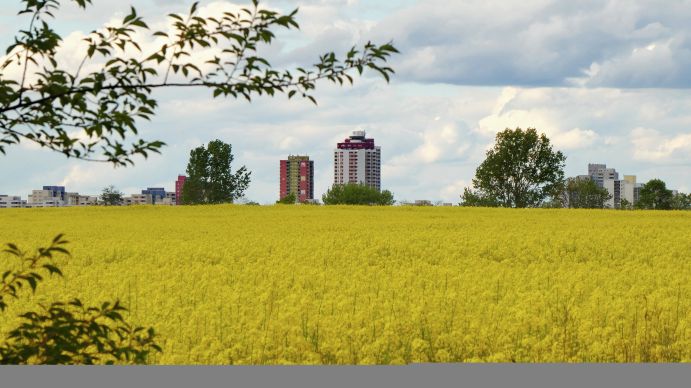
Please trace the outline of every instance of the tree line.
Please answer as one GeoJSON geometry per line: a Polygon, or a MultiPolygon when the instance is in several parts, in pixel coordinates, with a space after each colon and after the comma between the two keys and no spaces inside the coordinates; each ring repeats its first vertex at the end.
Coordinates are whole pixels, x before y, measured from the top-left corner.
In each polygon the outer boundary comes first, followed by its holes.
{"type": "MultiPolygon", "coordinates": [[[[523,208],[534,207],[569,208],[607,208],[612,196],[606,188],[599,186],[592,178],[564,178],[564,170],[566,158],[562,152],[554,150],[545,134],[539,134],[535,128],[524,129],[507,129],[497,133],[494,147],[487,151],[485,159],[476,170],[472,183],[472,187],[466,188],[461,196],[461,206],[523,208]]],[[[619,208],[624,209],[680,210],[691,210],[691,194],[675,193],[667,188],[665,182],[659,179],[652,179],[640,188],[638,200],[633,204],[622,198],[619,208]]]]}

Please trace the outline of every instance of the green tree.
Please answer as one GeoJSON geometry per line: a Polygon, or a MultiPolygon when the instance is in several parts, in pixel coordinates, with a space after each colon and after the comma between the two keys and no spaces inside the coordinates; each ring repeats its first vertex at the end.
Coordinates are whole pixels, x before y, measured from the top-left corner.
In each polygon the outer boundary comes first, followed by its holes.
{"type": "Polygon", "coordinates": [[[574,208],[603,208],[607,207],[606,202],[613,198],[607,189],[598,186],[596,182],[589,178],[568,178],[565,183],[564,188],[561,194],[562,202],[563,207],[574,208]]]}
{"type": "Polygon", "coordinates": [[[659,179],[653,179],[646,183],[640,190],[639,199],[637,203],[637,207],[642,209],[663,210],[668,210],[672,209],[673,194],[672,191],[667,189],[665,182],[659,179]]]}
{"type": "Polygon", "coordinates": [[[464,192],[461,196],[461,201],[459,204],[460,206],[469,207],[499,207],[500,205],[496,198],[493,198],[478,190],[473,190],[470,188],[464,188],[464,192]]]}
{"type": "MultiPolygon", "coordinates": [[[[20,0],[20,15],[27,15],[27,28],[18,32],[0,67],[0,153],[23,142],[30,142],[72,158],[90,161],[105,161],[117,166],[134,165],[133,158],[159,152],[165,143],[140,139],[128,144],[128,140],[138,137],[140,121],[154,118],[158,104],[153,97],[154,90],[165,88],[208,88],[215,97],[243,98],[249,101],[258,96],[284,94],[289,98],[301,97],[317,103],[312,94],[321,79],[340,84],[353,82],[353,73],[362,74],[367,68],[379,74],[387,81],[394,72],[385,62],[397,51],[391,43],[376,45],[370,42],[349,50],[341,60],[333,53],[323,54],[314,66],[294,69],[276,69],[258,53],[262,47],[274,41],[276,28],[299,28],[296,19],[297,10],[285,15],[261,8],[258,0],[252,0],[252,6],[236,11],[232,9],[209,17],[200,17],[196,1],[187,15],[169,14],[173,33],[153,32],[152,36],[164,41],[152,52],[143,52],[141,38],[150,28],[134,9],[119,23],[91,32],[86,39],[87,46],[83,53],[71,52],[69,58],[81,57],[81,64],[75,70],[55,56],[63,40],[49,23],[62,3],[58,0],[20,0]],[[199,48],[221,48],[204,57],[198,52],[199,48]],[[13,78],[6,76],[16,69],[21,76],[13,78]]],[[[84,307],[78,300],[51,303],[41,311],[22,314],[22,324],[0,345],[0,363],[142,363],[151,351],[159,350],[153,339],[153,330],[133,327],[122,318],[123,307],[117,302],[103,304],[99,307],[84,307]]],[[[40,248],[35,256],[28,257],[13,244],[8,244],[8,253],[21,258],[25,266],[18,272],[3,272],[0,305],[6,306],[6,296],[16,297],[21,286],[34,288],[42,278],[36,269],[58,274],[58,267],[38,264],[56,252],[66,253],[60,235],[49,248],[40,248]]],[[[71,0],[82,9],[91,4],[92,0],[71,0]]]]}
{"type": "Polygon", "coordinates": [[[121,204],[123,200],[124,193],[123,193],[118,190],[112,185],[110,185],[102,190],[100,197],[102,203],[107,206],[116,206],[121,204]]]}
{"type": "Polygon", "coordinates": [[[691,194],[677,193],[672,199],[671,204],[671,208],[675,210],[691,210],[691,194]]]}
{"type": "Polygon", "coordinates": [[[633,204],[626,199],[624,198],[623,197],[620,201],[620,204],[619,209],[622,210],[632,210],[633,208],[633,204]]]}
{"type": "Polygon", "coordinates": [[[287,204],[289,205],[294,204],[297,202],[297,198],[295,194],[296,193],[290,193],[285,196],[277,201],[276,204],[287,204]]]}
{"type": "Polygon", "coordinates": [[[534,128],[523,129],[517,128],[515,130],[507,129],[497,134],[495,146],[486,153],[486,158],[477,169],[473,182],[473,189],[466,189],[462,197],[462,204],[469,206],[494,206],[523,208],[528,207],[538,207],[547,199],[555,195],[563,183],[564,177],[563,170],[566,158],[560,151],[553,151],[548,138],[543,134],[538,134],[534,128]]]}
{"type": "Polygon", "coordinates": [[[231,203],[242,197],[250,182],[250,172],[243,166],[233,173],[232,166],[234,159],[231,145],[220,140],[215,140],[208,143],[208,147],[200,146],[190,152],[190,160],[187,167],[187,178],[182,190],[182,204],[212,204],[231,203]]]}
{"type": "Polygon", "coordinates": [[[322,200],[325,205],[376,205],[389,206],[395,203],[393,195],[389,190],[384,190],[380,192],[375,188],[363,184],[353,183],[349,183],[344,185],[334,185],[322,196],[322,200]]]}

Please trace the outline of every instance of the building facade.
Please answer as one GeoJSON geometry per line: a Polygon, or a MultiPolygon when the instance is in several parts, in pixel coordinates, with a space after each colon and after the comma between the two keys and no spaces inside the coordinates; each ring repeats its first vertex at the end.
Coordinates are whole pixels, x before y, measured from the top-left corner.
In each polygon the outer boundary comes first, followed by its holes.
{"type": "Polygon", "coordinates": [[[310,161],[309,156],[294,156],[290,155],[287,160],[280,160],[280,199],[294,193],[297,202],[305,202],[314,200],[314,161],[310,161]]]}
{"type": "Polygon", "coordinates": [[[144,195],[148,195],[150,199],[150,203],[148,204],[156,204],[163,201],[166,197],[166,192],[165,188],[159,188],[161,187],[155,188],[150,187],[145,190],[142,190],[141,194],[144,195]]]}
{"type": "Polygon", "coordinates": [[[381,148],[375,145],[374,139],[367,139],[365,131],[354,131],[349,138],[338,144],[334,152],[334,184],[341,185],[351,183],[356,183],[363,184],[381,190],[381,148]]]}
{"type": "Polygon", "coordinates": [[[578,177],[589,178],[596,182],[599,186],[604,188],[608,191],[612,198],[605,203],[609,208],[621,208],[623,200],[631,207],[637,203],[640,190],[641,184],[637,183],[637,177],[634,175],[624,175],[622,180],[619,177],[619,173],[613,168],[609,168],[604,164],[588,164],[588,175],[578,177]]]}
{"type": "Polygon", "coordinates": [[[184,184],[187,178],[186,176],[182,175],[178,175],[178,177],[175,183],[175,204],[177,205],[181,205],[182,203],[182,192],[184,184]]]}
{"type": "Polygon", "coordinates": [[[588,164],[588,175],[592,180],[596,182],[599,187],[605,187],[605,180],[612,180],[619,181],[619,173],[613,168],[609,168],[604,164],[588,164]]]}
{"type": "Polygon", "coordinates": [[[0,195],[0,208],[22,208],[27,207],[27,201],[18,196],[0,195]]]}

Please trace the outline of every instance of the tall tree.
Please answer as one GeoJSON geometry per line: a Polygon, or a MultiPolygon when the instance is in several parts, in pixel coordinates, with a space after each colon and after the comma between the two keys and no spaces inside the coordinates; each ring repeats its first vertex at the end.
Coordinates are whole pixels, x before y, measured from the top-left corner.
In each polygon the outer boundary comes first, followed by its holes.
{"type": "Polygon", "coordinates": [[[388,206],[393,205],[395,201],[392,193],[388,190],[379,191],[375,188],[363,184],[353,183],[349,183],[344,185],[334,185],[322,196],[322,200],[325,205],[375,205],[388,206]]]}
{"type": "Polygon", "coordinates": [[[638,202],[636,203],[637,207],[642,209],[665,210],[670,210],[672,207],[673,195],[672,191],[667,189],[665,182],[659,179],[653,179],[648,182],[641,188],[638,202]]]}
{"type": "Polygon", "coordinates": [[[568,178],[565,183],[564,189],[560,194],[562,201],[562,206],[570,208],[605,208],[607,203],[612,197],[608,190],[598,186],[596,182],[589,178],[568,178]]]}
{"type": "Polygon", "coordinates": [[[102,190],[100,197],[102,203],[107,206],[116,206],[121,204],[123,200],[124,193],[123,193],[118,190],[112,184],[102,190]]]}
{"type": "Polygon", "coordinates": [[[234,159],[231,145],[220,140],[215,140],[208,143],[208,147],[201,146],[191,150],[187,170],[188,177],[183,187],[182,204],[209,204],[232,203],[237,199],[242,197],[250,182],[250,172],[243,166],[233,173],[232,166],[234,159]]]}
{"type": "Polygon", "coordinates": [[[540,206],[544,201],[555,194],[563,184],[564,176],[563,170],[566,158],[560,151],[553,151],[548,138],[543,134],[538,134],[534,128],[523,129],[517,128],[515,130],[507,129],[497,134],[495,146],[486,153],[486,158],[476,171],[475,177],[472,181],[474,189],[466,189],[462,197],[462,205],[514,207],[520,208],[540,206]]]}

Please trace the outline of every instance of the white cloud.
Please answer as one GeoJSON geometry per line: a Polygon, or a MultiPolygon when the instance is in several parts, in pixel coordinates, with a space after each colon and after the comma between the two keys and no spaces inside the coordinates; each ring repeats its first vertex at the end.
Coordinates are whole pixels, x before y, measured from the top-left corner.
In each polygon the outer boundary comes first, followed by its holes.
{"type": "Polygon", "coordinates": [[[691,164],[691,133],[680,134],[672,136],[667,136],[654,129],[638,127],[631,132],[631,142],[634,148],[633,156],[638,160],[657,162],[672,161],[677,159],[691,164]]]}

